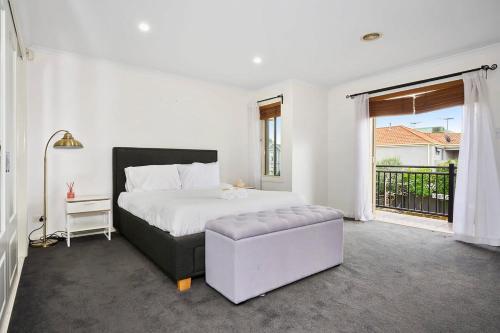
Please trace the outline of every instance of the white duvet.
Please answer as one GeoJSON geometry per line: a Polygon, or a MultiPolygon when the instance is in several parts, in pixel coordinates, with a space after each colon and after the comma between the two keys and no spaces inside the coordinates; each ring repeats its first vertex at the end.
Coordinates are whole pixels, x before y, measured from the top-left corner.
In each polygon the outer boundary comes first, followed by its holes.
{"type": "Polygon", "coordinates": [[[203,232],[207,221],[227,215],[244,213],[303,205],[304,201],[301,196],[292,192],[248,190],[246,198],[237,198],[230,200],[221,199],[221,190],[216,189],[212,190],[180,190],[137,192],[122,192],[118,199],[118,205],[134,215],[161,229],[170,232],[174,237],[203,232]]]}

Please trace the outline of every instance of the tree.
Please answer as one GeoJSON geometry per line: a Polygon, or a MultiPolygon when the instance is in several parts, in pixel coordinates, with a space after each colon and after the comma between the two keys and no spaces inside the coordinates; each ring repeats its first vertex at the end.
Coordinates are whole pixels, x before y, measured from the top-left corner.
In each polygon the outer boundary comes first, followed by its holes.
{"type": "Polygon", "coordinates": [[[439,166],[447,167],[451,164],[454,164],[456,168],[458,165],[458,160],[456,159],[451,159],[446,161],[445,161],[439,164],[439,166]]]}

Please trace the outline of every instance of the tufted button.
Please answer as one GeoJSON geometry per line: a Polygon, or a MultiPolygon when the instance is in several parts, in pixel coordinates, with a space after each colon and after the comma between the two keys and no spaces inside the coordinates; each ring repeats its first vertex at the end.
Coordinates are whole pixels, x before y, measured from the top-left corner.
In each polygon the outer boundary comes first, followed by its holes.
{"type": "Polygon", "coordinates": [[[297,206],[266,211],[262,211],[226,216],[207,222],[206,229],[219,233],[235,240],[257,236],[265,234],[327,221],[332,220],[340,220],[344,217],[341,212],[333,208],[314,205],[307,205],[303,206],[297,206]]]}

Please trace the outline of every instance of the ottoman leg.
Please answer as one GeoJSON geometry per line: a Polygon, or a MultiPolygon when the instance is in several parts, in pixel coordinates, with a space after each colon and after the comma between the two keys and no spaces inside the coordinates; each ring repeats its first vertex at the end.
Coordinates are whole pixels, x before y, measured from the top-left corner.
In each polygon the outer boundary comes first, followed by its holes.
{"type": "Polygon", "coordinates": [[[187,279],[178,280],[177,283],[177,289],[181,292],[183,292],[189,290],[191,286],[191,278],[185,278],[187,279]]]}

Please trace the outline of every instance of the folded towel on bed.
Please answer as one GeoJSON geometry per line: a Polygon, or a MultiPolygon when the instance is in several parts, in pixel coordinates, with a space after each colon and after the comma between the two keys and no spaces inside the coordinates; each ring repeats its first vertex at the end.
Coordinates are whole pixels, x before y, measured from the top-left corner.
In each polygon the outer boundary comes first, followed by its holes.
{"type": "Polygon", "coordinates": [[[220,198],[226,200],[240,199],[247,198],[248,194],[246,189],[232,188],[233,189],[224,190],[220,191],[220,198]]]}

